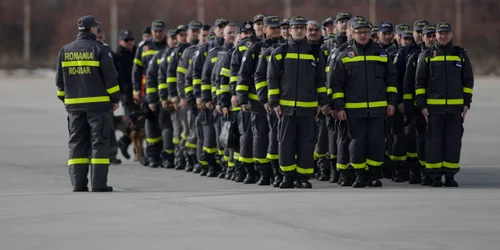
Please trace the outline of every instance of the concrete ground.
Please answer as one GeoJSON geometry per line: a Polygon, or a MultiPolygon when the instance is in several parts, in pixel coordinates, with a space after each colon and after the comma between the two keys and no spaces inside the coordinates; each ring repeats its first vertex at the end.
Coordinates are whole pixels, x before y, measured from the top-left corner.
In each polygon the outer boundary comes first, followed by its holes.
{"type": "Polygon", "coordinates": [[[462,154],[462,170],[458,176],[460,188],[434,188],[391,183],[385,179],[383,188],[354,189],[313,181],[313,190],[285,190],[233,183],[229,181],[203,177],[181,171],[145,168],[131,161],[111,168],[109,182],[117,191],[112,193],[72,193],[66,165],[68,155],[67,142],[68,134],[64,107],[57,98],[53,78],[0,78],[0,139],[0,246],[6,250],[45,249],[53,250],[108,249],[229,249],[233,250],[260,249],[414,249],[418,250],[429,249],[500,249],[500,133],[498,129],[500,122],[500,81],[492,78],[477,80],[473,106],[466,120],[462,154]]]}

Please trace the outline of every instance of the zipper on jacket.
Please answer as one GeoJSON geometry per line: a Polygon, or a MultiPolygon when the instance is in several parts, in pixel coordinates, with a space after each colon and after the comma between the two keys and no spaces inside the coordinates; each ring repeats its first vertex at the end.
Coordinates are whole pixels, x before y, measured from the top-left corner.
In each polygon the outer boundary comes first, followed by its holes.
{"type": "MultiPolygon", "coordinates": [[[[296,80],[296,86],[294,102],[294,110],[296,114],[297,108],[297,104],[298,86],[299,72],[300,54],[300,46],[298,42],[297,45],[297,57],[298,55],[297,62],[296,80]]],[[[285,56],[286,58],[286,55],[285,56]]]]}
{"type": "MultiPolygon", "coordinates": [[[[364,54],[365,78],[365,82],[366,88],[365,86],[366,94],[366,98],[368,114],[368,117],[370,117],[370,111],[369,100],[368,93],[369,95],[368,88],[368,83],[367,70],[366,53],[366,49],[364,48],[363,50],[364,54]]],[[[376,68],[373,69],[376,70],[376,68]]]]}

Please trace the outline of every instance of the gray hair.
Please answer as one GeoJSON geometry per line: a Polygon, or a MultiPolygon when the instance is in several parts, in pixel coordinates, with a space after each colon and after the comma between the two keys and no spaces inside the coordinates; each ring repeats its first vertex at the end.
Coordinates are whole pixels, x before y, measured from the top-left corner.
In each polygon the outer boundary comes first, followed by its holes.
{"type": "Polygon", "coordinates": [[[320,28],[322,27],[318,21],[314,20],[309,20],[307,23],[307,25],[311,24],[317,26],[318,29],[322,29],[320,28]]]}

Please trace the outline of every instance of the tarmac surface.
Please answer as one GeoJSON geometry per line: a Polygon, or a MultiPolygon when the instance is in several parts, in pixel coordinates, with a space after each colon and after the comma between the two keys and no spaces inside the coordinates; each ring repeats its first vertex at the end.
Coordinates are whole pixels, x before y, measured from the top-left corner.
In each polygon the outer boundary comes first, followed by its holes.
{"type": "Polygon", "coordinates": [[[68,155],[67,141],[68,137],[66,115],[63,105],[56,97],[56,89],[52,78],[13,77],[0,79],[0,116],[3,122],[0,131],[0,250],[48,249],[52,250],[109,249],[194,249],[240,250],[253,249],[340,249],[344,250],[357,249],[443,249],[500,249],[500,119],[500,79],[486,78],[476,80],[473,105],[466,119],[460,172],[457,177],[460,188],[434,188],[392,183],[384,179],[382,188],[352,189],[314,180],[312,190],[281,190],[274,188],[240,184],[214,178],[203,177],[182,171],[144,168],[131,160],[125,160],[123,165],[111,166],[109,182],[116,190],[112,193],[72,193],[66,162],[68,155]]]}

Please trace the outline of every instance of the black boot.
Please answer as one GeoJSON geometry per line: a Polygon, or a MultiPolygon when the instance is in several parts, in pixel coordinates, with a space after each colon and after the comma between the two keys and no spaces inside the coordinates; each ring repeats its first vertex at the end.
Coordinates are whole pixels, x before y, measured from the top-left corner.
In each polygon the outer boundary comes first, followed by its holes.
{"type": "Polygon", "coordinates": [[[320,168],[320,174],[318,180],[321,181],[329,181],[331,177],[331,171],[329,167],[327,166],[325,166],[320,168]]]}
{"type": "Polygon", "coordinates": [[[152,162],[149,167],[152,168],[159,168],[161,166],[161,162],[152,162]]]}
{"type": "Polygon", "coordinates": [[[312,188],[312,184],[309,181],[309,177],[307,176],[299,176],[297,177],[296,186],[298,188],[312,188]]]}
{"type": "Polygon", "coordinates": [[[184,170],[186,167],[186,161],[184,157],[182,157],[178,159],[177,162],[176,167],[175,165],[175,170],[184,170]]]}
{"type": "Polygon", "coordinates": [[[227,180],[231,180],[233,176],[235,171],[234,170],[234,166],[232,167],[227,167],[226,170],[225,179],[227,180]]]}
{"type": "Polygon", "coordinates": [[[352,185],[353,188],[362,188],[366,187],[365,177],[366,173],[366,170],[364,169],[355,169],[356,179],[352,185]]]}
{"type": "Polygon", "coordinates": [[[256,183],[260,186],[269,186],[271,183],[270,171],[269,167],[271,166],[264,167],[266,166],[261,166],[259,171],[260,173],[260,178],[258,182],[256,183]]]}
{"type": "Polygon", "coordinates": [[[369,166],[369,170],[370,176],[371,185],[369,186],[378,187],[382,187],[382,182],[380,181],[381,171],[382,170],[381,167],[379,167],[369,166]]]}
{"type": "Polygon", "coordinates": [[[220,164],[221,169],[220,170],[218,176],[218,178],[223,179],[225,178],[227,171],[227,167],[228,169],[227,165],[228,163],[224,161],[223,160],[220,164]]]}
{"type": "Polygon", "coordinates": [[[212,164],[211,163],[208,167],[208,170],[207,177],[217,177],[218,175],[218,170],[216,165],[212,164]]]}
{"type": "Polygon", "coordinates": [[[431,180],[432,178],[432,182],[431,186],[434,187],[441,187],[443,186],[442,177],[442,173],[435,171],[429,173],[431,180]]]}
{"type": "Polygon", "coordinates": [[[371,182],[372,177],[370,173],[369,169],[365,169],[365,173],[364,178],[365,182],[365,186],[371,187],[372,185],[372,180],[371,182]]]}
{"type": "Polygon", "coordinates": [[[187,164],[185,170],[187,172],[192,172],[194,168],[195,158],[194,158],[190,155],[189,155],[185,158],[187,158],[187,164]]]}
{"type": "Polygon", "coordinates": [[[109,169],[109,166],[105,165],[93,165],[92,167],[91,176],[91,180],[92,192],[112,192],[113,188],[112,187],[107,185],[107,181],[109,169]]]}
{"type": "Polygon", "coordinates": [[[406,178],[407,171],[406,167],[405,162],[401,161],[397,161],[393,163],[394,170],[394,174],[393,178],[394,182],[398,183],[405,182],[407,177],[406,178]]]}
{"type": "Polygon", "coordinates": [[[117,143],[118,147],[119,148],[121,153],[126,159],[130,159],[130,155],[128,152],[128,148],[132,141],[130,137],[125,135],[121,137],[117,143]]]}
{"type": "Polygon", "coordinates": [[[113,165],[117,165],[122,164],[122,161],[120,159],[116,158],[110,158],[110,164],[113,165]]]}
{"type": "MultiPolygon", "coordinates": [[[[246,176],[245,168],[242,166],[241,166],[236,170],[235,175],[234,181],[238,183],[240,183],[244,181],[246,176]]],[[[242,162],[241,164],[243,164],[242,162]]]]}
{"type": "Polygon", "coordinates": [[[421,184],[422,179],[423,179],[421,175],[421,170],[418,162],[411,162],[410,165],[410,173],[409,171],[410,177],[409,184],[421,184]]]}
{"type": "Polygon", "coordinates": [[[197,163],[194,168],[193,172],[194,174],[198,174],[201,173],[201,172],[203,168],[203,166],[199,163],[197,163]]]}
{"type": "Polygon", "coordinates": [[[148,157],[145,157],[145,156],[141,159],[141,163],[144,167],[148,167],[150,163],[148,157]]]}
{"type": "Polygon", "coordinates": [[[173,169],[175,168],[175,164],[173,159],[170,159],[168,160],[163,163],[163,167],[167,169],[173,169]]]}
{"type": "Polygon", "coordinates": [[[86,165],[70,165],[68,168],[70,177],[74,192],[81,192],[88,191],[88,180],[87,176],[88,176],[89,167],[86,163],[86,165]]]}
{"type": "Polygon", "coordinates": [[[341,186],[352,186],[354,177],[353,171],[349,169],[344,169],[346,170],[339,170],[339,179],[338,184],[341,186]]]}
{"type": "Polygon", "coordinates": [[[292,175],[284,175],[283,180],[280,184],[279,187],[281,189],[288,189],[293,188],[295,187],[294,183],[294,179],[292,175]]]}
{"type": "Polygon", "coordinates": [[[339,182],[340,174],[336,167],[336,159],[330,159],[330,177],[329,182],[332,183],[337,183],[339,182]]]}
{"type": "Polygon", "coordinates": [[[383,170],[383,174],[384,178],[388,179],[392,179],[393,172],[392,165],[392,161],[388,155],[385,155],[384,157],[383,170]]]}
{"type": "Polygon", "coordinates": [[[459,186],[455,179],[454,180],[454,176],[455,174],[453,173],[445,173],[445,181],[444,186],[447,187],[457,187],[459,186]]]}
{"type": "Polygon", "coordinates": [[[256,180],[255,175],[256,175],[255,171],[254,164],[248,163],[244,163],[245,168],[247,175],[246,173],[246,177],[244,180],[244,184],[255,184],[256,182],[256,180]]]}
{"type": "Polygon", "coordinates": [[[209,167],[207,166],[202,166],[201,169],[200,176],[207,176],[207,175],[209,171],[209,167]]]}
{"type": "Polygon", "coordinates": [[[275,187],[279,187],[281,183],[283,180],[283,176],[280,169],[279,163],[277,160],[273,160],[272,162],[271,160],[272,171],[273,169],[274,178],[272,186],[275,187]]]}

